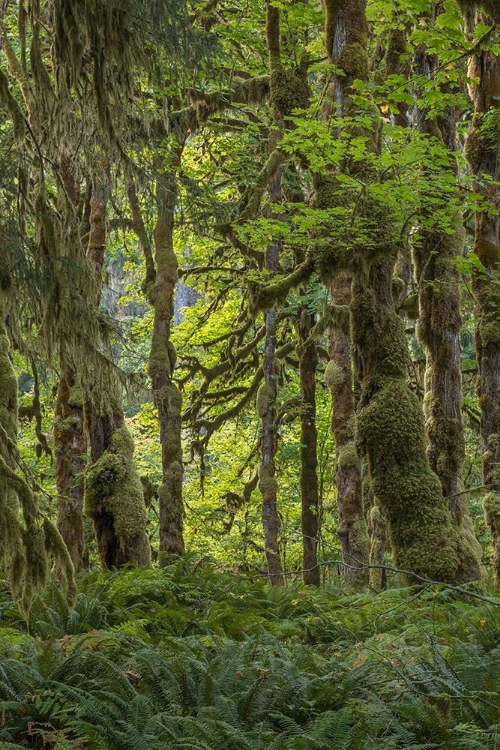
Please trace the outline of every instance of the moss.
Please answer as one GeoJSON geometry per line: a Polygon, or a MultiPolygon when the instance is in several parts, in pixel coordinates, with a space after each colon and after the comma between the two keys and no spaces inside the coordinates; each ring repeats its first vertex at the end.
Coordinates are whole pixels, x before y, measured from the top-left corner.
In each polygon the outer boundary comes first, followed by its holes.
{"type": "MultiPolygon", "coordinates": [[[[287,70],[280,68],[273,70],[270,77],[271,99],[271,103],[277,110],[281,118],[285,119],[291,116],[295,109],[308,109],[311,92],[306,69],[301,67],[287,70]]],[[[293,123],[285,123],[285,125],[291,126],[293,123]]]]}
{"type": "Polygon", "coordinates": [[[423,415],[417,398],[401,379],[389,378],[383,381],[380,389],[360,412],[358,419],[358,439],[368,454],[374,495],[378,498],[388,520],[396,564],[400,567],[437,580],[468,580],[479,575],[477,560],[471,547],[467,545],[453,526],[447,503],[443,497],[440,479],[429,467],[426,459],[423,415]]]}
{"type": "Polygon", "coordinates": [[[484,447],[482,457],[484,476],[490,486],[496,488],[500,483],[500,463],[498,460],[498,456],[500,456],[500,434],[496,433],[497,434],[490,434],[484,447]]]}
{"type": "Polygon", "coordinates": [[[369,61],[366,49],[366,45],[363,39],[363,43],[355,42],[346,46],[336,64],[346,73],[346,75],[354,77],[361,80],[366,80],[369,72],[369,61]]]}
{"type": "Polygon", "coordinates": [[[309,259],[297,266],[293,272],[282,278],[265,284],[258,282],[249,283],[250,291],[250,306],[253,313],[261,311],[265,311],[276,305],[280,306],[285,302],[290,291],[303,282],[308,280],[314,270],[313,265],[309,259]]]}
{"type": "Polygon", "coordinates": [[[500,534],[500,493],[494,492],[490,492],[485,496],[483,501],[485,516],[485,520],[495,536],[500,534]]]}
{"type": "Polygon", "coordinates": [[[264,381],[259,387],[256,398],[256,413],[261,419],[265,417],[269,410],[269,406],[275,399],[275,394],[273,389],[268,382],[264,381]]]}
{"type": "Polygon", "coordinates": [[[397,276],[394,276],[392,280],[392,291],[393,299],[396,303],[398,301],[406,286],[404,280],[397,276]]]}
{"type": "Polygon", "coordinates": [[[165,498],[168,492],[170,497],[174,496],[176,498],[182,484],[183,471],[181,463],[178,461],[172,461],[165,473],[165,481],[160,485],[159,494],[160,499],[165,498]]]}
{"type": "Polygon", "coordinates": [[[484,507],[485,519],[491,531],[493,542],[493,565],[495,573],[495,583],[497,587],[500,586],[500,493],[496,492],[489,492],[484,498],[484,507]]]}
{"type": "Polygon", "coordinates": [[[343,446],[339,451],[337,457],[337,466],[340,468],[346,468],[346,467],[359,464],[359,458],[354,441],[350,441],[343,446]]]}
{"type": "MultiPolygon", "coordinates": [[[[367,362],[371,376],[375,380],[390,376],[398,376],[406,379],[410,363],[407,340],[403,323],[392,306],[384,310],[375,298],[374,292],[371,288],[355,283],[353,287],[353,300],[351,308],[352,338],[359,351],[363,352],[363,356],[369,358],[367,362]]],[[[378,265],[372,272],[377,273],[378,265]]],[[[385,272],[383,267],[379,273],[385,272]]],[[[390,265],[386,263],[380,265],[390,265]]]]}
{"type": "MultiPolygon", "coordinates": [[[[384,563],[384,556],[387,543],[387,529],[385,520],[382,512],[379,506],[375,504],[370,510],[368,528],[371,538],[369,561],[371,566],[382,566],[384,563]]],[[[380,567],[372,567],[369,572],[369,579],[370,585],[373,589],[378,590],[382,589],[383,571],[380,567]]]]}
{"type": "Polygon", "coordinates": [[[131,561],[145,565],[150,563],[149,544],[146,537],[146,515],[142,484],[133,460],[134,446],[133,440],[127,427],[124,425],[113,432],[110,448],[85,472],[85,487],[84,496],[86,513],[95,520],[100,516],[108,514],[112,517],[115,532],[123,555],[131,561]]]}
{"type": "Polygon", "coordinates": [[[268,498],[270,496],[276,496],[278,492],[278,484],[274,474],[274,468],[269,465],[261,464],[259,467],[257,488],[264,499],[268,498]]]}
{"type": "Polygon", "coordinates": [[[3,327],[3,321],[0,321],[0,424],[6,432],[11,441],[17,442],[17,397],[18,387],[17,378],[10,357],[10,344],[7,333],[3,327]]]}
{"type": "Polygon", "coordinates": [[[324,377],[325,383],[329,390],[333,390],[339,386],[344,382],[345,378],[345,374],[343,369],[334,361],[330,360],[325,370],[324,377]]]}
{"type": "Polygon", "coordinates": [[[357,425],[357,434],[362,454],[366,450],[369,454],[375,472],[379,468],[390,469],[398,465],[406,465],[410,456],[414,463],[425,462],[425,448],[424,421],[418,397],[408,389],[405,382],[398,378],[387,378],[367,406],[362,409],[358,416],[357,425]]]}
{"type": "Polygon", "coordinates": [[[489,344],[500,342],[500,320],[484,319],[480,321],[478,328],[482,344],[485,348],[489,344]]]}
{"type": "Polygon", "coordinates": [[[83,409],[84,405],[84,398],[83,391],[81,387],[76,386],[71,388],[69,393],[68,400],[68,405],[72,407],[83,409]]]}
{"type": "Polygon", "coordinates": [[[167,404],[169,411],[174,414],[180,414],[182,406],[182,395],[177,387],[173,384],[164,386],[158,391],[158,399],[167,404]]]}

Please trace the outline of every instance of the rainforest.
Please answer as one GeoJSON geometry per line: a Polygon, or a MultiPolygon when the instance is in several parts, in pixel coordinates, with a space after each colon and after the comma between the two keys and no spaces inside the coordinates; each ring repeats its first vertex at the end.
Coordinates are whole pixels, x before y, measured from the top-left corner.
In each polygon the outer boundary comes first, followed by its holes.
{"type": "Polygon", "coordinates": [[[399,750],[500,750],[500,1],[490,0],[0,0],[0,750],[399,750]]]}

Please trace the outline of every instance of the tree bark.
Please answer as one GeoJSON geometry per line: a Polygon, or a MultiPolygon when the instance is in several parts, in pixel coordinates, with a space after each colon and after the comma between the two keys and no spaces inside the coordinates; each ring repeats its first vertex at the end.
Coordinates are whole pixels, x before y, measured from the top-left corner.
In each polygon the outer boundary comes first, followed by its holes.
{"type": "MultiPolygon", "coordinates": [[[[263,363],[264,378],[257,395],[256,409],[261,421],[261,463],[259,467],[259,475],[258,488],[262,497],[262,516],[266,558],[269,578],[271,585],[279,585],[284,583],[283,572],[279,548],[280,519],[277,504],[278,486],[276,478],[275,458],[277,449],[276,410],[278,367],[276,353],[276,304],[265,312],[265,333],[263,363]]],[[[266,30],[271,80],[271,97],[276,96],[274,74],[281,69],[280,50],[280,40],[279,9],[267,2],[266,30]]],[[[271,277],[277,273],[279,261],[279,242],[268,245],[265,254],[265,267],[271,277]]],[[[282,167],[278,166],[269,180],[269,193],[271,203],[279,203],[282,198],[281,182],[282,178],[282,167]]],[[[271,134],[269,147],[272,154],[275,150],[278,136],[276,129],[280,114],[274,106],[274,130],[271,134]]]]}
{"type": "MultiPolygon", "coordinates": [[[[380,257],[369,259],[363,249],[352,248],[353,283],[350,313],[353,342],[357,349],[358,376],[362,389],[357,422],[357,441],[360,453],[367,456],[374,496],[388,521],[395,563],[399,567],[436,580],[463,580],[459,559],[466,553],[452,524],[451,516],[438,478],[429,467],[425,450],[425,429],[421,405],[407,385],[409,355],[404,327],[393,303],[393,271],[397,255],[396,243],[388,238],[387,207],[369,200],[364,207],[361,201],[357,211],[363,211],[372,228],[373,240],[380,245],[380,257]]],[[[365,80],[368,71],[366,5],[365,0],[327,0],[326,31],[328,48],[336,65],[344,71],[345,76],[336,76],[335,85],[337,106],[343,102],[342,113],[354,111],[357,102],[351,96],[351,85],[355,79],[365,80]]],[[[376,152],[378,143],[376,126],[366,132],[367,145],[376,152]]],[[[357,175],[367,181],[371,179],[370,167],[359,166],[357,175]]]]}
{"type": "Polygon", "coordinates": [[[300,451],[301,461],[300,479],[301,493],[301,522],[303,546],[303,578],[305,584],[320,585],[320,570],[317,559],[317,553],[319,522],[319,497],[317,467],[316,391],[316,373],[318,361],[317,349],[314,340],[308,340],[314,325],[314,316],[305,306],[299,315],[298,334],[299,370],[301,397],[301,447],[300,451]]]}
{"type": "MultiPolygon", "coordinates": [[[[462,573],[463,578],[474,579],[480,576],[481,548],[476,538],[468,511],[467,498],[462,492],[461,472],[465,454],[465,441],[461,408],[462,404],[462,388],[460,334],[461,325],[459,276],[455,261],[461,255],[465,240],[462,216],[458,213],[449,218],[450,227],[441,227],[447,216],[441,218],[438,226],[432,226],[432,214],[438,209],[435,188],[431,196],[431,203],[427,207],[425,192],[423,196],[422,214],[425,223],[419,230],[419,240],[414,242],[413,253],[418,290],[419,312],[416,331],[418,340],[424,348],[426,359],[424,414],[426,422],[427,454],[430,467],[438,476],[456,528],[462,539],[462,549],[468,552],[460,564],[469,568],[462,573]]],[[[456,145],[455,112],[450,106],[441,117],[430,117],[427,112],[420,110],[418,114],[418,130],[428,138],[437,140],[450,154],[449,166],[440,167],[444,176],[455,177],[457,169],[454,154],[456,145]]],[[[427,77],[431,75],[438,62],[421,46],[417,51],[415,62],[417,75],[427,77]]],[[[442,195],[442,211],[447,207],[451,197],[447,192],[442,195]]]]}
{"type": "Polygon", "coordinates": [[[56,399],[54,419],[54,444],[56,483],[58,495],[57,518],[57,527],[66,545],[76,573],[80,573],[84,566],[83,484],[82,478],[86,463],[85,457],[86,445],[84,425],[83,393],[73,369],[68,366],[65,370],[61,370],[56,399]]]}
{"type": "Polygon", "coordinates": [[[173,243],[174,220],[177,192],[175,168],[179,166],[181,150],[174,152],[165,172],[157,177],[157,220],[154,232],[156,271],[155,281],[150,287],[149,296],[154,312],[153,336],[149,360],[149,374],[151,378],[155,403],[158,410],[162,456],[162,483],[159,489],[160,515],[160,563],[164,564],[174,556],[184,555],[183,524],[184,512],[182,491],[183,467],[181,432],[181,416],[182,396],[173,378],[176,359],[176,352],[170,338],[174,314],[174,294],[178,276],[178,266],[173,243]]]}
{"type": "Polygon", "coordinates": [[[331,284],[331,299],[337,310],[330,325],[328,343],[329,363],[325,372],[325,380],[331,394],[332,402],[332,430],[335,438],[336,454],[335,466],[336,472],[338,516],[338,532],[342,553],[342,559],[345,564],[343,574],[347,582],[355,584],[367,583],[368,575],[367,570],[359,570],[368,564],[369,556],[369,543],[368,532],[364,514],[361,471],[361,463],[355,444],[355,408],[352,377],[351,341],[349,327],[349,307],[351,300],[351,282],[347,273],[339,273],[331,284]]]}
{"type": "MultiPolygon", "coordinates": [[[[91,452],[92,463],[87,469],[85,477],[85,510],[93,520],[100,559],[103,566],[110,569],[117,568],[127,563],[146,566],[150,564],[150,546],[146,528],[147,520],[142,485],[133,459],[134,442],[125,423],[121,399],[121,387],[116,375],[108,365],[103,365],[92,383],[84,383],[85,395],[85,425],[91,452]]],[[[96,299],[90,301],[98,315],[102,271],[106,240],[106,204],[107,198],[105,186],[95,177],[91,194],[89,223],[90,227],[87,256],[95,277],[96,299]]]]}
{"type": "MultiPolygon", "coordinates": [[[[75,569],[75,573],[80,573],[84,566],[84,492],[83,475],[86,465],[85,455],[87,446],[84,425],[83,391],[76,371],[70,360],[66,346],[61,343],[59,361],[59,382],[56,396],[54,422],[54,444],[56,485],[58,494],[57,507],[57,526],[66,545],[75,569]]],[[[80,196],[80,191],[73,164],[63,145],[61,145],[59,157],[59,170],[62,186],[58,185],[58,208],[65,225],[66,233],[68,237],[68,255],[75,264],[80,260],[78,256],[81,244],[77,213],[80,196]]]]}
{"type": "MultiPolygon", "coordinates": [[[[479,373],[477,388],[481,413],[482,463],[484,484],[489,488],[484,500],[485,517],[493,537],[495,578],[496,585],[500,587],[500,294],[498,280],[493,276],[500,272],[500,221],[496,211],[477,211],[475,218],[474,252],[483,266],[473,272],[473,291],[476,302],[476,320],[475,341],[479,373]]],[[[498,156],[500,145],[500,57],[487,50],[482,50],[472,56],[469,65],[469,91],[474,107],[471,129],[465,150],[471,171],[476,179],[475,190],[482,195],[486,203],[498,208],[500,204],[500,161],[498,156]]],[[[487,6],[496,22],[500,23],[500,14],[495,3],[491,2],[487,6]]],[[[476,21],[489,21],[478,14],[476,21]]],[[[473,20],[466,13],[466,21],[473,20]]],[[[469,29],[472,35],[474,30],[472,25],[469,29]]]]}

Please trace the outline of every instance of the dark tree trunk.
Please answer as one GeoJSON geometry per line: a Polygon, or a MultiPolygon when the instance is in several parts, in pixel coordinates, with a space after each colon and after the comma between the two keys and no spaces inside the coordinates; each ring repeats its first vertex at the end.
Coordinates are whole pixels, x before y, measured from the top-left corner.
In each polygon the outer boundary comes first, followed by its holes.
{"type": "MultiPolygon", "coordinates": [[[[110,569],[129,563],[146,566],[150,564],[150,546],[146,529],[147,521],[142,485],[133,458],[135,444],[125,423],[121,399],[121,386],[114,372],[106,365],[92,383],[85,383],[85,422],[92,462],[85,474],[85,511],[93,520],[101,564],[110,569]]],[[[90,229],[87,256],[95,277],[96,298],[92,301],[98,313],[102,271],[106,240],[106,190],[100,181],[95,180],[92,187],[89,222],[90,229]]]]}
{"type": "Polygon", "coordinates": [[[58,509],[57,526],[66,545],[76,573],[80,573],[84,565],[83,486],[82,476],[86,465],[85,455],[86,445],[84,426],[83,394],[75,373],[69,366],[61,370],[55,405],[54,426],[54,444],[56,483],[58,495],[58,509]]]}
{"type": "MultiPolygon", "coordinates": [[[[461,323],[459,277],[455,262],[462,253],[465,240],[462,217],[458,214],[449,218],[451,226],[443,228],[441,224],[445,219],[441,218],[438,226],[432,227],[432,215],[436,210],[436,191],[433,190],[430,205],[426,205],[426,194],[423,194],[422,214],[427,224],[419,229],[419,241],[414,243],[414,259],[416,280],[418,284],[419,314],[417,325],[417,336],[425,351],[426,359],[424,414],[426,420],[427,454],[430,467],[438,476],[455,525],[466,554],[460,565],[465,567],[462,578],[474,579],[480,576],[481,547],[476,539],[469,514],[466,496],[462,493],[461,472],[465,454],[465,441],[462,417],[462,389],[460,335],[461,323]]],[[[449,107],[442,117],[432,118],[424,111],[419,111],[418,122],[420,132],[429,138],[437,140],[451,154],[449,167],[441,167],[444,176],[456,177],[456,166],[454,156],[456,139],[454,110],[449,107]]],[[[432,74],[437,62],[421,45],[415,59],[417,75],[426,77],[432,74]]],[[[450,200],[449,192],[442,195],[442,209],[446,208],[450,200]]]]}
{"type": "Polygon", "coordinates": [[[314,340],[308,340],[314,325],[314,316],[304,307],[300,314],[298,329],[299,341],[299,369],[301,396],[301,471],[300,475],[301,493],[301,519],[303,546],[303,578],[305,584],[320,585],[320,570],[317,559],[317,553],[319,522],[319,498],[317,468],[316,390],[316,373],[318,361],[317,349],[314,340]]]}
{"type": "MultiPolygon", "coordinates": [[[[474,252],[484,268],[473,273],[473,289],[476,302],[476,324],[475,339],[479,373],[477,388],[481,413],[482,460],[484,484],[489,488],[484,500],[485,516],[493,537],[495,577],[496,585],[500,587],[500,294],[498,281],[493,277],[500,272],[500,219],[496,213],[478,211],[475,218],[474,252]]],[[[498,183],[500,179],[500,57],[489,51],[481,51],[471,57],[469,66],[470,92],[474,108],[471,131],[466,144],[466,154],[472,174],[478,179],[474,189],[483,196],[486,203],[498,207],[500,199],[498,183]]],[[[496,21],[500,23],[500,11],[492,0],[486,6],[496,21]]],[[[485,21],[479,14],[476,20],[485,21]]]]}
{"type": "MultiPolygon", "coordinates": [[[[269,578],[271,585],[284,584],[283,571],[279,548],[280,518],[277,505],[278,485],[276,478],[275,458],[277,449],[276,410],[278,369],[276,354],[276,323],[277,311],[274,305],[265,312],[265,334],[263,364],[264,380],[258,391],[256,409],[261,421],[261,462],[259,468],[258,488],[262,498],[262,516],[266,559],[269,578]]],[[[267,3],[266,31],[271,81],[275,73],[281,69],[280,52],[280,42],[279,9],[267,3]]],[[[278,166],[269,182],[269,191],[271,203],[279,203],[282,198],[282,167],[278,166]]],[[[279,242],[267,246],[265,257],[265,267],[271,277],[277,273],[279,261],[279,242]]],[[[274,130],[271,135],[269,145],[271,153],[275,150],[279,136],[276,129],[280,114],[274,106],[274,130]]],[[[271,82],[271,97],[278,95],[275,84],[271,82]]]]}
{"type": "MultiPolygon", "coordinates": [[[[83,475],[86,465],[85,455],[87,446],[84,425],[84,415],[83,392],[78,375],[69,360],[65,347],[61,346],[59,362],[60,366],[59,381],[55,404],[54,433],[54,444],[56,483],[58,495],[58,507],[57,526],[66,545],[75,569],[75,573],[79,573],[87,562],[84,557],[84,525],[83,516],[84,494],[83,475]]],[[[75,264],[79,261],[78,252],[81,247],[77,213],[80,197],[80,189],[70,157],[61,144],[60,153],[60,175],[63,188],[58,188],[58,206],[64,222],[66,231],[70,238],[68,244],[68,253],[75,264]]]]}
{"type": "MultiPolygon", "coordinates": [[[[178,266],[173,244],[174,216],[177,194],[175,170],[158,176],[157,189],[157,220],[154,234],[156,277],[150,288],[149,297],[154,309],[154,321],[153,336],[149,362],[149,369],[160,425],[160,439],[162,451],[162,483],[159,489],[160,513],[160,562],[164,564],[173,557],[184,554],[183,525],[184,512],[182,491],[183,467],[181,432],[181,394],[173,378],[173,374],[176,361],[176,352],[170,338],[174,314],[174,294],[178,276],[178,266]]],[[[172,170],[179,165],[180,151],[174,154],[168,169],[172,170]]]]}
{"type": "Polygon", "coordinates": [[[351,300],[351,281],[347,274],[339,273],[331,284],[331,297],[335,311],[329,332],[329,363],[325,372],[325,380],[332,396],[332,429],[335,439],[338,518],[338,534],[341,545],[342,559],[345,564],[343,571],[346,581],[357,584],[367,583],[368,578],[367,570],[359,570],[368,564],[369,556],[369,540],[363,505],[361,473],[361,463],[355,444],[355,408],[353,388],[351,345],[349,326],[349,307],[351,300]]]}
{"type": "MultiPolygon", "coordinates": [[[[350,263],[353,267],[352,301],[350,311],[353,342],[357,349],[358,375],[362,390],[357,422],[357,440],[360,453],[367,456],[375,502],[379,505],[388,521],[395,563],[401,568],[438,580],[458,580],[462,578],[461,561],[466,552],[452,524],[451,516],[438,478],[428,465],[425,449],[425,429],[421,405],[407,385],[409,357],[404,327],[393,303],[393,271],[397,255],[396,243],[391,243],[387,225],[387,208],[372,201],[358,206],[372,226],[373,242],[380,245],[379,258],[368,260],[362,249],[352,248],[350,263]],[[381,216],[376,220],[377,210],[381,216]]],[[[352,113],[357,105],[350,88],[354,79],[366,79],[368,67],[367,46],[366,0],[329,0],[326,4],[326,29],[328,50],[334,63],[346,73],[335,78],[336,102],[343,102],[342,113],[352,113]]],[[[366,131],[367,143],[375,152],[378,147],[376,128],[366,131]]],[[[370,167],[360,167],[365,170],[359,177],[371,181],[370,167]]]]}
{"type": "Polygon", "coordinates": [[[146,276],[142,287],[154,311],[153,337],[149,359],[149,372],[160,425],[160,440],[162,452],[162,482],[159,489],[160,531],[160,564],[165,564],[176,556],[184,554],[183,524],[184,514],[182,489],[183,469],[181,430],[181,416],[182,396],[173,378],[176,361],[176,350],[171,340],[171,332],[174,321],[174,303],[175,291],[178,280],[178,264],[174,249],[174,215],[177,198],[177,183],[176,170],[179,166],[182,150],[180,146],[171,151],[171,159],[168,167],[170,171],[157,176],[157,218],[154,233],[154,256],[144,224],[137,195],[133,185],[129,186],[128,193],[133,219],[133,227],[139,239],[146,260],[146,276]]]}

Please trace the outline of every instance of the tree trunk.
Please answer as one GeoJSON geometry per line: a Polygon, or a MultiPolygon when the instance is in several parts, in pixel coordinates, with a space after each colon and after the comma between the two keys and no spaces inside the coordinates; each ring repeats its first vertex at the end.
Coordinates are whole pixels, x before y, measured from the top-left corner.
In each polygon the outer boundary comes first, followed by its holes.
{"type": "Polygon", "coordinates": [[[316,390],[316,375],[318,356],[315,341],[307,341],[314,325],[314,315],[304,307],[301,312],[298,325],[299,345],[299,368],[301,399],[301,470],[300,474],[301,496],[301,520],[303,547],[303,578],[305,584],[320,585],[320,569],[317,562],[317,554],[319,519],[319,500],[317,466],[316,390]]]}
{"type": "MultiPolygon", "coordinates": [[[[76,573],[80,573],[84,565],[84,523],[83,519],[84,487],[82,478],[86,463],[85,455],[87,446],[84,427],[83,391],[77,373],[69,361],[65,346],[61,346],[59,360],[60,378],[56,397],[54,421],[54,445],[56,484],[58,494],[57,507],[57,526],[66,545],[76,573]]],[[[80,196],[80,191],[74,170],[74,165],[61,144],[59,159],[61,180],[64,190],[58,185],[58,208],[65,225],[66,233],[68,237],[68,254],[72,261],[78,262],[78,249],[81,247],[77,213],[80,196]]]]}
{"type": "Polygon", "coordinates": [[[358,570],[368,564],[369,556],[369,540],[363,505],[361,470],[361,462],[356,450],[355,439],[355,408],[352,377],[351,343],[349,328],[349,307],[351,300],[351,282],[347,274],[339,273],[331,284],[331,299],[336,308],[330,328],[328,340],[329,363],[325,372],[325,380],[332,396],[332,430],[335,438],[336,454],[336,473],[338,516],[338,534],[341,545],[342,559],[345,564],[343,574],[347,582],[358,584],[366,583],[368,579],[367,570],[358,570]]]}
{"type": "MultiPolygon", "coordinates": [[[[475,218],[474,252],[483,266],[473,272],[473,290],[476,302],[476,323],[475,340],[479,373],[477,388],[481,413],[482,460],[484,484],[489,488],[484,500],[485,516],[493,537],[495,578],[496,585],[500,587],[500,294],[498,280],[493,276],[500,272],[500,220],[496,212],[478,211],[475,218]]],[[[498,207],[500,199],[500,161],[498,156],[500,145],[500,57],[487,50],[472,55],[469,66],[469,89],[474,107],[474,113],[470,134],[466,143],[466,154],[472,174],[478,179],[474,189],[484,197],[485,203],[498,207]]],[[[487,6],[498,23],[500,14],[494,2],[487,6]]],[[[479,14],[477,20],[487,20],[479,14]]]]}
{"type": "MultiPolygon", "coordinates": [[[[425,192],[423,196],[422,214],[426,223],[419,231],[419,240],[414,243],[413,254],[418,287],[419,313],[417,324],[417,338],[425,350],[426,360],[424,411],[426,422],[427,452],[430,467],[438,476],[458,533],[462,538],[462,547],[467,553],[460,566],[470,567],[463,570],[462,577],[468,579],[479,578],[480,572],[481,548],[475,536],[468,510],[466,495],[462,494],[461,474],[465,453],[465,441],[461,408],[462,404],[462,389],[460,335],[461,322],[459,276],[455,261],[461,255],[465,240],[462,217],[458,214],[450,217],[451,227],[441,227],[447,217],[440,217],[439,225],[432,227],[432,214],[437,211],[435,188],[431,195],[431,203],[427,207],[425,192]]],[[[454,110],[449,107],[442,117],[432,118],[424,111],[419,112],[418,122],[420,132],[429,138],[437,140],[450,153],[450,164],[440,168],[444,175],[454,179],[457,170],[454,155],[456,139],[454,110]]],[[[421,45],[415,57],[417,75],[425,77],[430,76],[438,63],[421,45]]],[[[442,211],[449,204],[450,196],[448,192],[442,195],[442,211]]]]}
{"type": "MultiPolygon", "coordinates": [[[[265,334],[263,364],[264,379],[257,394],[256,407],[257,413],[261,420],[261,463],[259,467],[258,489],[262,497],[262,516],[267,566],[271,585],[284,584],[279,547],[280,520],[277,503],[278,485],[275,476],[275,458],[277,450],[276,409],[278,369],[276,357],[276,304],[265,312],[265,334]]],[[[271,98],[278,93],[275,89],[273,74],[281,68],[280,53],[280,43],[279,8],[267,4],[266,32],[271,76],[271,98]]],[[[277,273],[279,261],[279,243],[272,243],[266,248],[265,259],[265,267],[271,277],[277,273]]],[[[282,198],[281,182],[283,167],[279,166],[269,181],[270,203],[279,203],[282,198]]],[[[271,153],[275,150],[279,136],[276,129],[280,114],[274,106],[274,130],[271,134],[269,147],[271,153]]]]}
{"type": "Polygon", "coordinates": [[[67,547],[76,573],[81,572],[84,564],[83,486],[83,482],[76,479],[82,476],[86,465],[85,457],[86,445],[84,426],[83,394],[75,373],[69,366],[61,370],[55,405],[54,426],[54,444],[56,483],[58,495],[58,509],[57,525],[60,533],[67,547]]]}
{"type": "MultiPolygon", "coordinates": [[[[129,563],[146,566],[150,564],[150,546],[146,528],[147,522],[142,485],[133,459],[134,447],[133,440],[125,423],[121,399],[121,387],[115,373],[105,364],[92,383],[85,383],[85,420],[91,454],[92,465],[86,470],[84,495],[86,512],[93,520],[101,564],[110,569],[129,563]]],[[[97,298],[92,301],[98,314],[102,270],[106,239],[106,190],[98,180],[94,180],[90,204],[88,255],[96,280],[97,298]]]]}
{"type": "Polygon", "coordinates": [[[165,564],[174,556],[183,555],[185,551],[183,536],[183,522],[184,512],[182,491],[183,467],[181,432],[181,412],[182,400],[180,392],[172,377],[176,361],[176,352],[170,338],[174,312],[174,298],[175,286],[178,279],[178,265],[173,246],[174,214],[177,196],[175,168],[179,165],[180,151],[176,151],[168,167],[172,171],[161,174],[157,182],[157,199],[158,213],[154,235],[156,274],[154,283],[150,288],[149,295],[154,311],[154,326],[149,362],[149,374],[151,378],[155,403],[158,410],[162,456],[162,483],[159,489],[160,515],[160,563],[165,564]]]}
{"type": "MultiPolygon", "coordinates": [[[[425,428],[421,406],[417,397],[408,389],[407,380],[410,360],[404,328],[393,303],[393,271],[398,251],[388,236],[387,207],[372,200],[358,206],[372,226],[373,241],[380,246],[379,257],[369,261],[362,249],[352,248],[350,261],[353,267],[352,301],[350,310],[353,341],[359,355],[357,359],[362,390],[357,422],[357,440],[360,453],[367,456],[374,496],[388,521],[395,563],[402,568],[433,579],[454,581],[463,578],[459,563],[466,553],[453,526],[447,503],[444,499],[439,479],[429,467],[425,449],[425,428]]],[[[346,74],[335,79],[336,102],[343,104],[341,111],[344,115],[357,107],[350,88],[355,79],[365,79],[368,71],[366,0],[328,0],[326,23],[327,45],[333,61],[346,74]]],[[[376,151],[377,145],[376,129],[366,131],[367,145],[376,151]]],[[[370,181],[370,168],[364,167],[363,179],[370,181]]]]}

